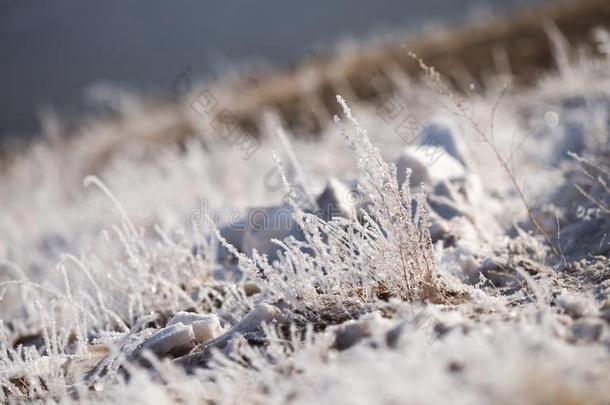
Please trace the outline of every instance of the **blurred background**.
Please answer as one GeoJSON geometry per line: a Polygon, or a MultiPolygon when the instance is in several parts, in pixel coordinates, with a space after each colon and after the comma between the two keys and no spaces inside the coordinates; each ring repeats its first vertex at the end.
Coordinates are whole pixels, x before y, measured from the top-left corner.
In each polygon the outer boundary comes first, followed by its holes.
{"type": "Polygon", "coordinates": [[[190,1],[170,2],[157,0],[143,1],[108,0],[103,2],[87,2],[76,0],[60,0],[49,2],[22,0],[1,0],[0,8],[0,141],[26,139],[39,130],[40,111],[53,111],[64,119],[77,116],[88,108],[87,96],[93,83],[112,83],[128,91],[162,98],[170,95],[173,79],[188,67],[194,77],[225,73],[231,67],[248,65],[248,69],[288,68],[304,58],[329,53],[334,45],[350,41],[358,42],[398,35],[418,36],[438,28],[479,22],[492,16],[506,15],[524,7],[552,2],[540,0],[338,0],[317,3],[274,0],[190,1]]]}

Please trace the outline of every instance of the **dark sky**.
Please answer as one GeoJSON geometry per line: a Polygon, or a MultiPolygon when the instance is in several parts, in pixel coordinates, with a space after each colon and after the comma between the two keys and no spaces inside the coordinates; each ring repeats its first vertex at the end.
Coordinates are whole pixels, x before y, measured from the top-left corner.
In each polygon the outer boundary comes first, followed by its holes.
{"type": "Polygon", "coordinates": [[[293,62],[322,44],[331,43],[346,37],[365,38],[383,29],[416,32],[429,22],[454,23],[468,17],[478,8],[501,11],[537,0],[331,0],[324,1],[258,0],[207,1],[115,0],[94,1],[74,0],[35,1],[31,0],[0,0],[0,137],[34,131],[38,126],[34,113],[44,106],[51,106],[63,114],[75,109],[80,103],[84,89],[96,80],[123,83],[136,90],[169,93],[172,79],[190,65],[195,73],[206,66],[221,67],[224,61],[241,62],[259,58],[276,66],[293,62]]]}

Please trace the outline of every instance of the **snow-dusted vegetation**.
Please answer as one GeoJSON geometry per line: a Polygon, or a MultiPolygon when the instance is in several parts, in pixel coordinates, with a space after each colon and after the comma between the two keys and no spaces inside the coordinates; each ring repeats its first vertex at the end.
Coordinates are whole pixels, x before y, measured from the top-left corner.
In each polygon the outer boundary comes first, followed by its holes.
{"type": "MultiPolygon", "coordinates": [[[[569,61],[558,49],[559,71],[542,77],[535,86],[514,90],[497,77],[484,89],[455,94],[430,67],[420,81],[395,76],[397,90],[378,105],[361,104],[345,95],[336,98],[341,111],[313,140],[291,136],[271,110],[259,140],[231,130],[208,114],[206,100],[223,98],[195,88],[173,108],[152,114],[136,102],[124,103],[123,123],[93,122],[69,141],[53,139],[53,123],[47,126],[49,134],[13,160],[1,173],[0,281],[0,397],[3,401],[195,403],[525,403],[545,404],[606,403],[610,400],[610,153],[610,57],[595,60],[585,56],[569,61]],[[198,130],[181,145],[159,147],[136,136],[168,127],[176,116],[198,130]]],[[[602,32],[599,49],[607,53],[610,45],[602,32]]]]}

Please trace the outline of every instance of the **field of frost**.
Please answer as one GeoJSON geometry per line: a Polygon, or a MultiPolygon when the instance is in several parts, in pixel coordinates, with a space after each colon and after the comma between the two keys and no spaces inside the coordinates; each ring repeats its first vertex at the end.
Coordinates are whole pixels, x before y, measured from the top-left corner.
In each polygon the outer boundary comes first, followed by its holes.
{"type": "Polygon", "coordinates": [[[91,121],[84,132],[65,143],[49,134],[6,164],[0,176],[1,213],[0,220],[0,398],[6,402],[37,401],[48,403],[310,403],[601,404],[610,402],[610,153],[610,41],[600,33],[600,48],[608,58],[567,60],[558,55],[558,69],[527,88],[514,89],[498,77],[485,87],[454,94],[434,70],[422,64],[424,76],[418,81],[403,78],[381,104],[362,104],[344,94],[336,99],[342,114],[329,121],[315,139],[293,136],[272,110],[263,118],[264,128],[259,139],[246,139],[209,113],[211,96],[197,87],[167,113],[148,114],[137,102],[126,105],[127,125],[91,121]],[[161,148],[128,142],[131,132],[146,132],[162,126],[172,113],[189,120],[198,132],[181,144],[161,148]]]}

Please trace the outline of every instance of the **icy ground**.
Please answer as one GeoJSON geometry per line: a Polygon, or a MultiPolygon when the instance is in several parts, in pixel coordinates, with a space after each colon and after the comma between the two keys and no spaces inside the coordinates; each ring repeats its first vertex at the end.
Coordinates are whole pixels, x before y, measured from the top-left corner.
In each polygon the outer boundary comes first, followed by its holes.
{"type": "Polygon", "coordinates": [[[610,403],[610,195],[609,190],[610,60],[584,60],[567,65],[529,89],[505,90],[500,77],[483,92],[473,88],[465,95],[450,94],[433,74],[420,82],[401,80],[397,92],[378,105],[360,105],[345,95],[344,114],[326,127],[315,140],[286,135],[271,111],[260,143],[235,141],[186,102],[179,113],[201,131],[185,145],[161,148],[130,142],[129,136],[162,127],[169,117],[129,107],[126,124],[92,123],[84,134],[67,142],[50,139],[39,142],[13,162],[0,176],[1,215],[0,220],[1,297],[0,398],[12,401],[40,399],[52,402],[183,403],[503,403],[561,404],[610,403]]]}

